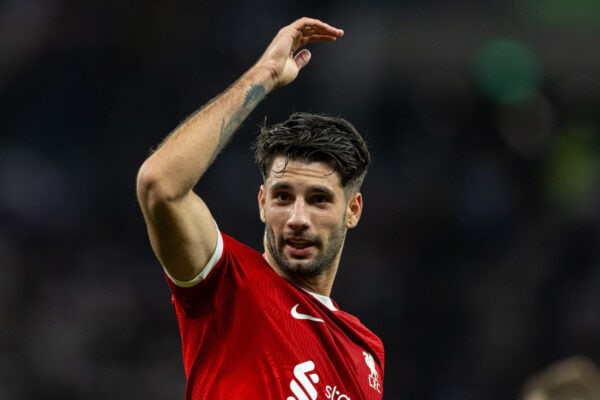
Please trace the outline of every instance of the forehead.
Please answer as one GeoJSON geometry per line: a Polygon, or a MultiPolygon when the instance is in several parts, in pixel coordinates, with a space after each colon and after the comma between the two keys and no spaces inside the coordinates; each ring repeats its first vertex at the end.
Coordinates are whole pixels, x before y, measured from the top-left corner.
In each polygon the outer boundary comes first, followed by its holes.
{"type": "Polygon", "coordinates": [[[329,163],[317,161],[306,162],[306,161],[288,159],[282,156],[278,156],[274,160],[268,173],[267,180],[267,184],[273,184],[281,182],[297,182],[305,184],[313,184],[326,185],[335,188],[341,188],[339,175],[332,167],[329,163]]]}

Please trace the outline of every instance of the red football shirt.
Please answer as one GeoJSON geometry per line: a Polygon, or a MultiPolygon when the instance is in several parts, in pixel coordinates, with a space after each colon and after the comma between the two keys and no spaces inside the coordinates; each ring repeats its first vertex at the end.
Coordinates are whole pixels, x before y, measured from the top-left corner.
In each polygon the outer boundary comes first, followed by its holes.
{"type": "Polygon", "coordinates": [[[169,279],[182,340],[184,369],[187,380],[186,399],[201,400],[311,400],[320,399],[343,400],[374,400],[382,398],[384,354],[382,342],[355,317],[338,309],[337,305],[329,298],[308,292],[283,279],[269,266],[260,253],[224,234],[220,234],[217,248],[203,275],[193,282],[179,282],[169,279]]]}

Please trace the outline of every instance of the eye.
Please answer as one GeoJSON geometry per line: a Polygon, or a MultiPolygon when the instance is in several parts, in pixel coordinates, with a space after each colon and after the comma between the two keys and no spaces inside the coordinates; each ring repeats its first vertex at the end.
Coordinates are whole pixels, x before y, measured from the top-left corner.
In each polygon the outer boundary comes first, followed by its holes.
{"type": "Polygon", "coordinates": [[[283,202],[289,202],[292,198],[290,194],[286,192],[280,191],[281,192],[276,192],[273,197],[278,201],[283,202]]]}
{"type": "Polygon", "coordinates": [[[326,195],[322,194],[316,194],[311,197],[311,202],[315,204],[323,204],[328,202],[329,200],[329,199],[326,195]]]}

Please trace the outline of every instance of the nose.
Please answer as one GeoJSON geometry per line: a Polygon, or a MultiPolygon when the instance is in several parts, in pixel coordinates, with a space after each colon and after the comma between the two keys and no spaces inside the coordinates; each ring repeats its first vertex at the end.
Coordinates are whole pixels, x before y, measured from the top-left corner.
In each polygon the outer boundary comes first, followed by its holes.
{"type": "Polygon", "coordinates": [[[309,220],[305,202],[303,198],[298,198],[291,206],[288,221],[288,225],[294,232],[298,233],[305,230],[309,227],[309,220]]]}

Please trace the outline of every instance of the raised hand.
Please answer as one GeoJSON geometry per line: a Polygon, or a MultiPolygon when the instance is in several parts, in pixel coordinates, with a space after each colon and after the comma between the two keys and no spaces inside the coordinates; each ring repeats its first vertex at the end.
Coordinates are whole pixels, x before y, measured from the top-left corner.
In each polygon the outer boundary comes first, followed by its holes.
{"type": "Polygon", "coordinates": [[[299,72],[311,59],[311,52],[307,49],[303,48],[306,44],[314,42],[332,42],[343,36],[344,31],[331,26],[317,19],[304,17],[281,29],[275,37],[261,58],[258,63],[261,64],[269,69],[274,82],[274,86],[284,86],[295,80],[299,72]]]}

